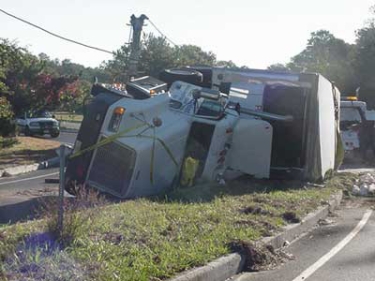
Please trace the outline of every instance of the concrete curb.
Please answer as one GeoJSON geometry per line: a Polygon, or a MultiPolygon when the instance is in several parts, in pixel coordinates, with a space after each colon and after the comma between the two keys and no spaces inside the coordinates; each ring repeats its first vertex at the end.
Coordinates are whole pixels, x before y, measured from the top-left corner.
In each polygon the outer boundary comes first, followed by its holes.
{"type": "MultiPolygon", "coordinates": [[[[239,253],[233,253],[215,260],[204,266],[186,271],[169,280],[170,281],[223,281],[241,272],[244,264],[245,260],[239,253]]],[[[263,238],[256,243],[271,245],[276,249],[283,247],[286,242],[291,242],[307,231],[316,226],[320,219],[324,219],[332,211],[340,205],[343,196],[341,190],[338,194],[332,195],[327,205],[319,208],[305,217],[300,224],[295,224],[286,226],[281,233],[275,236],[263,238]]]]}
{"type": "MultiPolygon", "coordinates": [[[[41,162],[27,165],[22,165],[14,167],[6,168],[7,169],[0,170],[0,178],[3,177],[15,176],[17,175],[39,170],[55,167],[59,167],[60,163],[60,156],[57,156],[58,157],[51,158],[41,162]]],[[[72,152],[73,148],[72,146],[64,145],[69,149],[67,150],[66,151],[66,156],[72,152]]],[[[57,149],[56,151],[58,155],[59,155],[59,150],[57,149]]]]}
{"type": "Polygon", "coordinates": [[[22,165],[14,167],[6,168],[2,170],[0,170],[0,178],[3,177],[15,176],[21,174],[30,172],[38,170],[44,168],[44,167],[42,164],[38,163],[33,163],[35,164],[23,165],[22,165]]]}

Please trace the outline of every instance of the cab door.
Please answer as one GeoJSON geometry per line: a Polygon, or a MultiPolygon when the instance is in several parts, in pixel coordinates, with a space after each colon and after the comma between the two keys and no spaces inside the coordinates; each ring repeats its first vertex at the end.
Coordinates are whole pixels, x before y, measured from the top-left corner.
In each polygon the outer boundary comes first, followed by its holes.
{"type": "Polygon", "coordinates": [[[257,178],[269,178],[270,172],[271,155],[272,145],[272,126],[266,121],[255,119],[240,119],[234,129],[233,134],[232,143],[228,159],[228,166],[233,169],[253,176],[257,178]]]}

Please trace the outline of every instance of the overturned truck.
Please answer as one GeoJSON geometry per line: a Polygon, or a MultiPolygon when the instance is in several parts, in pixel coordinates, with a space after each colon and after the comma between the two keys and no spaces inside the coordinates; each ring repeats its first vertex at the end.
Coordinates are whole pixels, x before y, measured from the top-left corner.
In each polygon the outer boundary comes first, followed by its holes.
{"type": "Polygon", "coordinates": [[[178,185],[186,175],[188,163],[194,163],[191,182],[209,182],[230,179],[246,174],[258,178],[290,178],[313,181],[323,180],[338,166],[337,156],[340,139],[339,128],[339,107],[340,93],[333,84],[319,74],[289,74],[258,70],[238,71],[217,68],[206,71],[204,79],[193,84],[182,81],[185,77],[176,75],[175,80],[165,83],[150,77],[141,78],[128,84],[127,93],[94,85],[92,91],[94,98],[87,108],[74,148],[73,158],[68,162],[66,174],[66,189],[73,194],[75,184],[85,184],[120,198],[131,198],[156,194],[178,185]]]}

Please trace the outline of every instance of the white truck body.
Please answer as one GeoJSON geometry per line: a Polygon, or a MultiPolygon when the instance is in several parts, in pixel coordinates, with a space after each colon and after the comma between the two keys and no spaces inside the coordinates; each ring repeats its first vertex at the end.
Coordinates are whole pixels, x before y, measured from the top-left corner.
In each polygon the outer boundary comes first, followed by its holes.
{"type": "Polygon", "coordinates": [[[294,127],[303,127],[298,131],[293,132],[299,140],[300,154],[298,161],[288,161],[283,163],[275,159],[276,150],[288,149],[288,145],[293,146],[293,138],[287,138],[283,140],[284,146],[274,143],[283,138],[283,134],[293,133],[292,129],[285,126],[278,130],[276,123],[271,123],[274,128],[273,163],[271,163],[273,170],[299,170],[304,174],[302,178],[313,180],[324,178],[327,172],[335,169],[335,158],[339,133],[339,110],[340,92],[332,83],[321,75],[312,73],[282,73],[260,70],[239,71],[222,68],[213,68],[212,75],[212,84],[213,88],[220,88],[221,83],[231,83],[229,94],[229,101],[238,102],[243,107],[259,112],[282,111],[285,115],[289,109],[291,115],[300,115],[295,118],[294,127]],[[278,94],[278,89],[286,89],[282,96],[278,94]],[[295,109],[304,107],[303,111],[299,112],[295,109]],[[288,91],[296,94],[288,94],[288,91]],[[302,121],[298,124],[297,119],[302,121]],[[280,107],[276,104],[280,102],[280,107]]]}

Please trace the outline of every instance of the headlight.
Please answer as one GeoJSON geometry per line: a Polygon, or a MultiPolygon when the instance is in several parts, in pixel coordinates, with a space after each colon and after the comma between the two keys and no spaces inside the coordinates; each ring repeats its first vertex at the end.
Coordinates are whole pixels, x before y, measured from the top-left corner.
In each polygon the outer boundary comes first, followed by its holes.
{"type": "Polygon", "coordinates": [[[38,122],[31,122],[30,125],[32,127],[39,127],[40,126],[38,122]]]}

